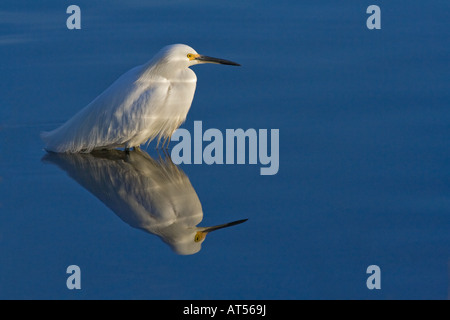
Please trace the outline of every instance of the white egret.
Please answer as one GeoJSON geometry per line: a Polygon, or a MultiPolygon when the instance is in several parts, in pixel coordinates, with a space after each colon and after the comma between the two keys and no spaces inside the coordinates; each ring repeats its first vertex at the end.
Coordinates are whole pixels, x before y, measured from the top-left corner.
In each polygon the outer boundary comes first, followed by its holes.
{"type": "Polygon", "coordinates": [[[164,139],[163,145],[170,142],[170,138],[174,132],[185,120],[193,99],[197,78],[195,74],[189,67],[203,63],[212,63],[239,66],[235,62],[201,55],[189,46],[180,44],[166,46],[147,63],[129,70],[82,110],[60,127],[50,132],[44,132],[40,135],[46,144],[45,150],[55,152],[90,152],[95,149],[137,148],[144,143],[158,137],[158,146],[161,139],[164,139]]]}
{"type": "Polygon", "coordinates": [[[128,153],[118,150],[93,151],[92,153],[49,153],[44,156],[43,161],[55,164],[65,171],[75,180],[99,199],[126,223],[135,228],[141,229],[160,238],[166,243],[178,254],[186,255],[198,252],[206,236],[209,232],[242,223],[245,219],[210,227],[202,227],[196,226],[203,220],[203,212],[201,203],[188,177],[168,158],[164,161],[155,161],[146,153],[138,149],[128,153]]]}

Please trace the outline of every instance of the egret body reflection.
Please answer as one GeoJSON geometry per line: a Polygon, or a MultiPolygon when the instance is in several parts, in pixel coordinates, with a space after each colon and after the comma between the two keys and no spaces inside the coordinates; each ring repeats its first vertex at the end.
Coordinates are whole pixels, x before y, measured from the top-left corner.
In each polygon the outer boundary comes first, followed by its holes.
{"type": "Polygon", "coordinates": [[[117,150],[104,150],[91,153],[67,154],[49,153],[43,157],[43,161],[52,163],[58,166],[81,185],[97,197],[123,220],[132,227],[141,229],[158,236],[173,249],[176,253],[185,255],[197,253],[201,248],[201,244],[209,232],[244,222],[246,219],[211,227],[196,227],[203,220],[203,210],[199,199],[187,176],[167,157],[158,161],[154,160],[146,153],[140,150],[128,152],[117,150]]]}

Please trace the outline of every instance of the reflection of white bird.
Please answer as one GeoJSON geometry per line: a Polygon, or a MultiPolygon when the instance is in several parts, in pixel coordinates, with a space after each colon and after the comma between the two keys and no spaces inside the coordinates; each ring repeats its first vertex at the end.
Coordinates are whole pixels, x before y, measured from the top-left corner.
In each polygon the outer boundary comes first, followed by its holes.
{"type": "Polygon", "coordinates": [[[177,44],[164,47],[153,59],[146,64],[134,68],[123,75],[94,100],[72,118],[60,127],[50,132],[44,132],[41,136],[45,143],[47,151],[60,152],[89,152],[95,149],[112,149],[122,147],[128,149],[139,146],[144,143],[158,137],[158,146],[162,137],[169,144],[171,135],[185,120],[193,99],[196,85],[196,75],[189,67],[196,64],[205,63],[214,63],[232,65],[239,65],[230,61],[200,55],[193,49],[187,45],[177,44]]]}
{"type": "Polygon", "coordinates": [[[117,150],[106,150],[89,153],[65,154],[49,153],[44,156],[43,160],[56,164],[65,171],[75,180],[97,197],[111,209],[124,221],[133,227],[141,229],[158,236],[172,248],[177,254],[193,254],[201,250],[201,244],[209,232],[246,221],[242,220],[212,227],[195,227],[202,221],[203,213],[200,201],[188,178],[169,158],[165,161],[155,161],[145,152],[137,150],[128,153],[117,150]]]}

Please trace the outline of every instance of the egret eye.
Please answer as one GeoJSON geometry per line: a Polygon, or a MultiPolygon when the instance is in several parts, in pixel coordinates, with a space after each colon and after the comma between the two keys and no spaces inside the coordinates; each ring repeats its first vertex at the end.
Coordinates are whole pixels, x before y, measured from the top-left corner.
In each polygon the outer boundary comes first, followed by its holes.
{"type": "Polygon", "coordinates": [[[190,61],[191,60],[194,58],[194,55],[190,53],[188,55],[187,53],[187,57],[190,61]]]}

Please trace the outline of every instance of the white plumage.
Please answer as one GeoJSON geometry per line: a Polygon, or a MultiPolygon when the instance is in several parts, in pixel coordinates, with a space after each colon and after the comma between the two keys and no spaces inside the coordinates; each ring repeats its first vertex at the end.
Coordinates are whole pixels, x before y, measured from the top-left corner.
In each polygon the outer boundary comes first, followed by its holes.
{"type": "Polygon", "coordinates": [[[44,132],[40,135],[46,144],[46,150],[54,152],[90,152],[95,149],[134,148],[148,141],[158,138],[158,146],[161,139],[168,142],[173,133],[185,120],[193,99],[196,86],[196,74],[188,67],[201,63],[216,63],[232,65],[239,65],[230,61],[200,55],[188,45],[176,44],[164,47],[152,60],[145,64],[134,68],[125,73],[100,95],[68,121],[60,127],[50,132],[44,132]]]}

